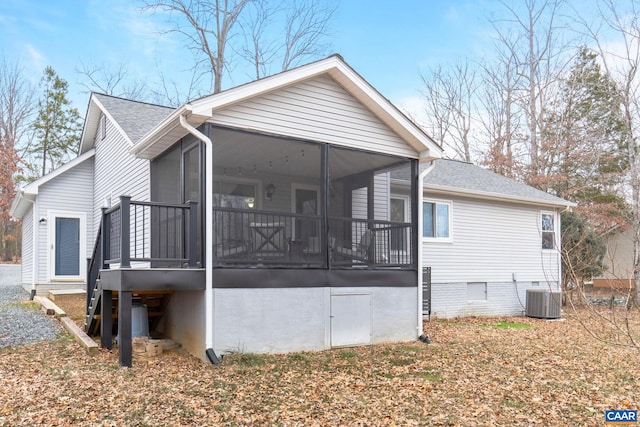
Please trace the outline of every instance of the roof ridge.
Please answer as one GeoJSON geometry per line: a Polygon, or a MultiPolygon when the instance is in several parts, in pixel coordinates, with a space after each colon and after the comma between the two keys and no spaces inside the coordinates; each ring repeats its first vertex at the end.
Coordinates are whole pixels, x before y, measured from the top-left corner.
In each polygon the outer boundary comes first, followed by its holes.
{"type": "Polygon", "coordinates": [[[151,106],[163,108],[174,110],[176,109],[176,107],[170,106],[144,101],[135,100],[113,95],[111,95],[99,92],[92,91],[91,94],[93,95],[97,95],[111,98],[124,101],[151,106]]]}

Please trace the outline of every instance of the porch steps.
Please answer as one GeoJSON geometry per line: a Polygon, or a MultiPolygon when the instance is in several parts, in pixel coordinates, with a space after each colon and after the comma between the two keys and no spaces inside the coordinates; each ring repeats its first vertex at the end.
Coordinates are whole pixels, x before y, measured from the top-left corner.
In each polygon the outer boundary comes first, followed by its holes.
{"type": "MultiPolygon", "coordinates": [[[[147,314],[149,321],[149,330],[151,331],[155,329],[164,313],[167,305],[174,291],[133,291],[132,296],[134,303],[141,303],[147,306],[147,314]]],[[[86,328],[88,335],[99,335],[100,329],[102,296],[102,287],[98,279],[94,292],[94,296],[91,301],[89,308],[86,323],[89,326],[86,328]]],[[[117,321],[118,317],[118,291],[113,291],[112,319],[117,321]]]]}
{"type": "Polygon", "coordinates": [[[57,302],[62,304],[70,300],[75,301],[79,297],[86,295],[86,290],[82,289],[53,289],[48,292],[48,298],[52,301],[57,302]]]}
{"type": "Polygon", "coordinates": [[[100,324],[99,319],[100,318],[96,319],[96,315],[100,313],[101,305],[102,286],[99,278],[97,280],[93,291],[93,295],[90,302],[87,312],[85,324],[86,325],[85,332],[90,336],[95,336],[99,331],[99,326],[100,324]]]}

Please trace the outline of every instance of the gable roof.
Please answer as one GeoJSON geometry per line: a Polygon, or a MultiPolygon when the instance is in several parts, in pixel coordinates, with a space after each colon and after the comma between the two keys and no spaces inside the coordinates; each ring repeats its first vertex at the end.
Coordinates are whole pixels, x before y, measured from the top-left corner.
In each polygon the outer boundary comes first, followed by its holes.
{"type": "Polygon", "coordinates": [[[93,147],[94,139],[98,128],[101,115],[106,115],[128,142],[132,146],[145,134],[172,112],[175,108],[126,99],[104,94],[92,93],[90,99],[81,139],[80,153],[83,153],[93,147]]]}
{"type": "Polygon", "coordinates": [[[22,218],[35,199],[39,192],[39,188],[43,185],[94,156],[95,150],[92,149],[82,154],[56,169],[51,172],[28,184],[17,192],[16,196],[13,201],[9,213],[15,218],[22,218]]]}
{"type": "Polygon", "coordinates": [[[184,116],[190,125],[197,127],[213,116],[217,110],[272,92],[321,75],[328,75],[395,132],[425,160],[432,160],[441,157],[442,148],[419,127],[384,97],[355,71],[337,54],[324,59],[218,93],[195,100],[180,107],[174,111],[137,142],[131,152],[141,158],[152,158],[160,154],[176,141],[188,133],[179,123],[180,116],[184,116]]]}
{"type": "Polygon", "coordinates": [[[571,207],[577,204],[552,195],[525,184],[492,172],[470,163],[446,159],[440,159],[435,162],[434,169],[425,176],[424,188],[432,194],[441,194],[446,195],[459,194],[477,198],[507,200],[531,204],[550,206],[571,207]]]}

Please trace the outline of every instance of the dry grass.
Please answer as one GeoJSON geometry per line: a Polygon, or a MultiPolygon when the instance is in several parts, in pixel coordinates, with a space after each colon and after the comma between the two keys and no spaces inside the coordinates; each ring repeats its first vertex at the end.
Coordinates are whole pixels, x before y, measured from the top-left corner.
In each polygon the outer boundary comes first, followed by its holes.
{"type": "Polygon", "coordinates": [[[638,409],[640,401],[639,373],[640,363],[637,350],[606,346],[592,338],[573,316],[565,321],[506,318],[474,318],[426,323],[425,329],[433,341],[431,345],[415,342],[283,355],[236,354],[225,357],[222,367],[214,367],[180,352],[170,352],[153,359],[134,358],[134,369],[118,368],[116,352],[101,351],[97,357],[90,357],[66,335],[47,343],[0,350],[0,425],[364,425],[562,425],[603,426],[605,409],[638,409]]]}

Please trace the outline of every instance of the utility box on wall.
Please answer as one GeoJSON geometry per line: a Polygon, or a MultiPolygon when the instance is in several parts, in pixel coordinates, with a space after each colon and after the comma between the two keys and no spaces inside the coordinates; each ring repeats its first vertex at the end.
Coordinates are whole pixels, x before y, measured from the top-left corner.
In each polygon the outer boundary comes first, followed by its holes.
{"type": "Polygon", "coordinates": [[[561,317],[561,311],[562,297],[561,292],[541,289],[528,289],[526,297],[526,316],[545,319],[556,319],[561,317]]]}

